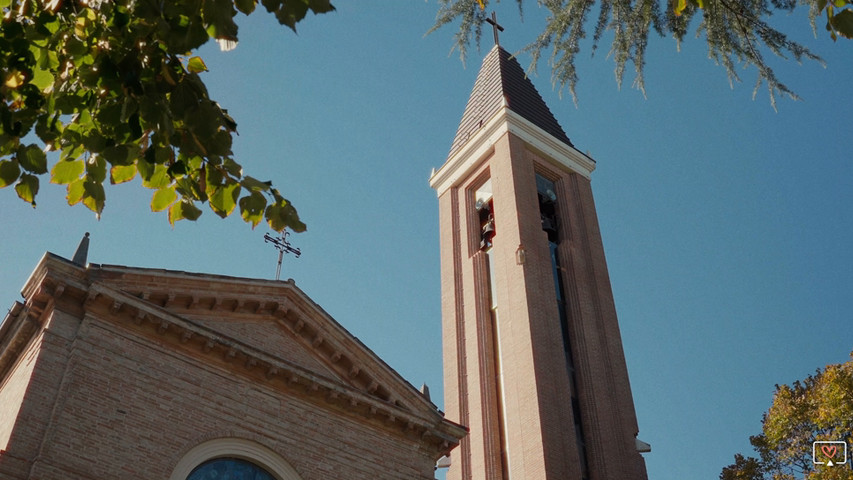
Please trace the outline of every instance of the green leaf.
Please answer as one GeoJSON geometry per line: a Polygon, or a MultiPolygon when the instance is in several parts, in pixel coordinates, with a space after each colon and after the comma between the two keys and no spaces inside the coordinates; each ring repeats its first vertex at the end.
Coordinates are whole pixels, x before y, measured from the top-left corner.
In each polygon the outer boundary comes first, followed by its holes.
{"type": "Polygon", "coordinates": [[[19,178],[20,170],[17,160],[5,160],[0,162],[0,188],[2,188],[12,184],[19,178]]]}
{"type": "Polygon", "coordinates": [[[189,59],[187,67],[188,71],[192,73],[197,73],[204,72],[208,71],[208,69],[202,58],[198,56],[194,56],[189,59]]]}
{"type": "Polygon", "coordinates": [[[285,219],[289,228],[296,233],[300,233],[305,231],[307,227],[299,218],[298,214],[295,208],[289,203],[284,207],[285,215],[285,219]]]}
{"type": "Polygon", "coordinates": [[[174,203],[169,210],[169,222],[174,226],[175,222],[184,219],[195,221],[202,213],[193,203],[187,200],[181,200],[181,201],[174,203]]]}
{"type": "Polygon", "coordinates": [[[186,124],[198,138],[199,141],[204,145],[210,142],[210,141],[217,131],[221,124],[221,112],[212,102],[207,101],[185,111],[184,118],[186,124]]]}
{"type": "Polygon", "coordinates": [[[185,176],[175,180],[176,190],[180,194],[185,198],[200,201],[208,201],[208,195],[203,191],[201,186],[197,180],[189,176],[185,176]]]}
{"type": "Polygon", "coordinates": [[[27,146],[20,146],[17,151],[17,158],[20,165],[26,171],[37,174],[42,174],[47,173],[47,159],[45,153],[37,146],[32,144],[27,146]]]}
{"type": "Polygon", "coordinates": [[[85,168],[82,159],[75,159],[73,160],[61,160],[55,164],[51,172],[51,183],[60,184],[68,184],[78,179],[79,179],[85,168]]]}
{"type": "Polygon", "coordinates": [[[84,189],[84,193],[82,201],[85,206],[94,212],[99,217],[104,207],[105,199],[105,194],[103,186],[101,183],[95,182],[90,180],[86,180],[83,185],[84,189]]]}
{"type": "Polygon", "coordinates": [[[281,213],[282,208],[279,204],[268,205],[265,212],[265,217],[269,225],[273,230],[277,232],[281,232],[286,226],[286,224],[281,213]]]}
{"type": "Polygon", "coordinates": [[[87,177],[91,180],[97,183],[102,183],[106,178],[107,168],[107,163],[105,159],[99,155],[91,155],[85,164],[86,168],[87,177]]]}
{"type": "Polygon", "coordinates": [[[834,16],[832,22],[839,34],[849,39],[853,39],[853,10],[844,10],[834,16]]]}
{"type": "Polygon", "coordinates": [[[251,14],[254,10],[257,4],[257,0],[235,0],[235,5],[238,10],[242,13],[246,15],[251,14]]]}
{"type": "Polygon", "coordinates": [[[168,176],[172,178],[180,177],[186,175],[188,171],[186,163],[182,160],[178,160],[168,167],[167,172],[168,176]]]}
{"type": "Polygon", "coordinates": [[[165,187],[171,184],[171,179],[167,173],[168,169],[163,165],[154,165],[153,171],[148,178],[143,177],[143,185],[147,188],[157,189],[165,187]]]}
{"type": "Polygon", "coordinates": [[[207,191],[213,191],[221,185],[222,185],[224,177],[219,167],[209,167],[206,169],[205,182],[205,186],[207,191]]]}
{"type": "Polygon", "coordinates": [[[335,10],[335,7],[331,5],[330,0],[308,0],[308,4],[312,11],[316,14],[327,13],[335,10]]]}
{"type": "Polygon", "coordinates": [[[218,188],[210,195],[209,202],[212,210],[218,215],[223,218],[229,216],[233,211],[237,204],[237,200],[241,191],[240,184],[236,183],[231,183],[218,188]]]}
{"type": "Polygon", "coordinates": [[[67,194],[66,198],[69,205],[74,205],[82,201],[85,191],[84,186],[85,180],[79,179],[68,184],[67,189],[67,194]]]}
{"type": "Polygon", "coordinates": [[[82,140],[84,147],[91,153],[103,153],[109,162],[114,164],[106,154],[105,149],[107,149],[107,140],[100,132],[95,129],[90,129],[82,140]]]}
{"type": "Polygon", "coordinates": [[[110,171],[111,181],[112,184],[119,184],[124,183],[131,180],[136,176],[137,172],[136,164],[135,166],[134,164],[126,166],[120,165],[113,166],[110,171]]]}
{"type": "Polygon", "coordinates": [[[244,187],[250,190],[255,191],[268,191],[271,187],[272,183],[268,181],[266,182],[262,182],[250,176],[245,176],[240,180],[240,184],[244,187]]]}
{"type": "Polygon", "coordinates": [[[54,77],[50,71],[38,68],[33,70],[33,76],[30,83],[36,86],[39,90],[43,91],[54,83],[54,77]]]}
{"type": "Polygon", "coordinates": [[[299,220],[297,212],[287,200],[282,200],[267,207],[265,213],[265,217],[268,223],[273,230],[280,232],[285,228],[289,228],[296,232],[301,232],[306,230],[306,225],[299,220]]]}
{"type": "Polygon", "coordinates": [[[104,149],[102,155],[111,165],[120,165],[125,166],[133,164],[133,159],[131,147],[127,145],[122,144],[120,145],[115,145],[104,149]]]}
{"type": "Polygon", "coordinates": [[[232,154],[231,148],[232,142],[232,138],[230,132],[222,130],[216,132],[209,142],[206,145],[208,155],[228,156],[232,154]]]}
{"type": "Polygon", "coordinates": [[[39,181],[37,177],[29,174],[23,174],[15,187],[15,191],[21,199],[29,203],[34,207],[37,205],[34,200],[39,188],[39,181]]]}
{"type": "Polygon", "coordinates": [[[19,137],[0,131],[0,156],[4,156],[12,154],[16,150],[19,143],[19,137]]]}
{"type": "Polygon", "coordinates": [[[232,19],[236,13],[234,6],[233,0],[205,0],[203,3],[202,13],[206,24],[208,34],[212,37],[218,39],[236,40],[237,36],[238,28],[232,19]]]}
{"type": "Polygon", "coordinates": [[[223,167],[225,168],[226,172],[233,176],[238,178],[242,176],[242,167],[236,162],[230,158],[226,158],[223,163],[223,167]]]}
{"type": "Polygon", "coordinates": [[[151,203],[151,207],[152,211],[157,212],[162,211],[169,207],[177,198],[174,186],[159,189],[154,192],[151,203]]]}
{"type": "Polygon", "coordinates": [[[263,218],[264,211],[267,204],[266,198],[260,192],[252,192],[251,194],[240,199],[238,203],[240,208],[241,216],[247,223],[251,223],[253,230],[263,218]]]}

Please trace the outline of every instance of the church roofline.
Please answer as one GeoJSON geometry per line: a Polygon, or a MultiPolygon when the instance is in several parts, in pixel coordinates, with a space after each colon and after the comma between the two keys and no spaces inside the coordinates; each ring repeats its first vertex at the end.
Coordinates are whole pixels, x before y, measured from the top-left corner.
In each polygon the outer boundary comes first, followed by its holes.
{"type": "Polygon", "coordinates": [[[411,384],[323,310],[291,282],[285,282],[183,272],[169,270],[90,264],[84,268],[52,253],[45,253],[23,287],[24,303],[16,302],[0,328],[0,380],[31,337],[43,327],[57,300],[79,305],[84,310],[108,311],[111,317],[128,319],[117,324],[173,340],[185,348],[195,345],[200,351],[256,376],[260,373],[277,388],[298,389],[299,393],[369,419],[381,420],[385,425],[399,425],[405,435],[417,431],[435,438],[438,451],[446,454],[465,433],[464,427],[445,419],[442,413],[411,384]],[[171,302],[187,302],[180,308],[226,308],[238,314],[266,315],[296,334],[309,335],[306,342],[317,351],[331,352],[329,362],[350,365],[347,378],[358,378],[361,383],[369,383],[364,391],[308,370],[212,330],[197,322],[167,310],[171,302]],[[202,299],[183,294],[179,285],[186,281],[188,287],[203,282],[214,291],[202,299]],[[170,279],[156,284],[163,290],[134,291],[133,277],[150,286],[144,276],[170,279]],[[256,290],[235,292],[234,283],[256,290]],[[220,298],[225,292],[236,298],[220,298]],[[119,289],[109,287],[109,283],[117,284],[119,289]]]}

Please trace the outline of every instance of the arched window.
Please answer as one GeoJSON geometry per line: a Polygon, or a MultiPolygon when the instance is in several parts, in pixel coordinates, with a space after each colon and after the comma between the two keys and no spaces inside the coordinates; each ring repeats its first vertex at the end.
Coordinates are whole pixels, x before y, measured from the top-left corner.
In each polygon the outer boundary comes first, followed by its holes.
{"type": "Polygon", "coordinates": [[[236,438],[221,438],[202,443],[188,451],[177,463],[168,480],[301,480],[301,478],[292,466],[282,457],[270,449],[258,443],[249,440],[236,438]]]}
{"type": "Polygon", "coordinates": [[[276,480],[269,472],[249,461],[235,458],[218,458],[205,462],[194,469],[187,478],[187,480],[276,480]]]}

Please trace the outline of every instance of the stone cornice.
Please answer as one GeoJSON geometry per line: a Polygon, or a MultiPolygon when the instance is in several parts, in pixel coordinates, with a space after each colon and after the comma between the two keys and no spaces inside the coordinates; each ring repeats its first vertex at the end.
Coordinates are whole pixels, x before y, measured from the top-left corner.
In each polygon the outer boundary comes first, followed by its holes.
{"type": "Polygon", "coordinates": [[[444,165],[432,175],[429,181],[431,187],[435,189],[439,196],[448,189],[456,185],[470,174],[475,169],[493,152],[495,143],[506,133],[511,133],[522,139],[529,147],[539,152],[556,165],[589,178],[595,167],[595,162],[589,157],[554,137],[508,108],[503,106],[470,138],[460,150],[447,159],[444,165]]]}
{"type": "MultiPolygon", "coordinates": [[[[397,430],[405,434],[431,438],[441,453],[455,446],[454,430],[461,427],[450,425],[437,413],[427,416],[403,407],[395,402],[383,400],[374,394],[378,386],[374,380],[366,392],[344,384],[247,345],[204,326],[96,282],[90,287],[86,302],[86,310],[91,313],[100,313],[97,318],[121,319],[132,324],[137,331],[156,336],[196,355],[204,355],[211,363],[256,379],[277,390],[283,389],[312,401],[383,425],[387,428],[397,430]]],[[[304,316],[291,310],[287,314],[277,309],[279,319],[296,326],[304,316]]]]}
{"type": "Polygon", "coordinates": [[[7,349],[12,338],[29,340],[44,324],[44,320],[57,302],[63,307],[85,312],[88,317],[107,322],[168,343],[191,356],[206,358],[205,363],[249,377],[270,388],[297,395],[320,406],[360,418],[387,430],[422,439],[433,448],[436,455],[447,454],[465,433],[464,428],[446,419],[430,402],[331,318],[290,282],[279,282],[245,279],[240,288],[224,288],[229,277],[209,278],[203,275],[171,272],[171,281],[158,283],[159,290],[125,291],[112,288],[113,284],[129,287],[142,284],[119,277],[121,273],[159,277],[162,272],[112,267],[100,272],[97,265],[84,269],[49,253],[42,259],[25,287],[28,301],[9,316],[0,329],[0,377],[23,347],[7,349]],[[221,315],[238,320],[246,316],[265,318],[286,328],[318,358],[331,367],[341,378],[334,378],[305,368],[228,336],[204,325],[202,321],[187,318],[183,313],[190,315],[221,315]],[[194,295],[172,287],[188,278],[199,294],[194,295]],[[10,332],[14,325],[33,324],[26,332],[10,332]],[[207,281],[221,284],[222,288],[212,287],[207,281]]]}
{"type": "Polygon", "coordinates": [[[298,288],[292,280],[284,282],[138,268],[94,265],[90,274],[93,279],[101,279],[120,290],[179,314],[194,315],[207,315],[216,314],[232,317],[261,316],[275,317],[280,324],[288,328],[297,339],[330,369],[353,385],[369,390],[371,394],[385,401],[398,402],[429,409],[437,408],[395,371],[298,288]]]}

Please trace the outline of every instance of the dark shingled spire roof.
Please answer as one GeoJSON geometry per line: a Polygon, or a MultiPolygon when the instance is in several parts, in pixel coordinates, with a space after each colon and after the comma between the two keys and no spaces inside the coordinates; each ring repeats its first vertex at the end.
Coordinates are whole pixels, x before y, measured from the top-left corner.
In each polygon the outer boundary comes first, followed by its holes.
{"type": "Polygon", "coordinates": [[[452,145],[449,156],[455,154],[501,107],[504,98],[509,109],[569,146],[573,145],[531,82],[526,76],[524,70],[515,58],[501,47],[496,45],[485,57],[452,145]]]}

